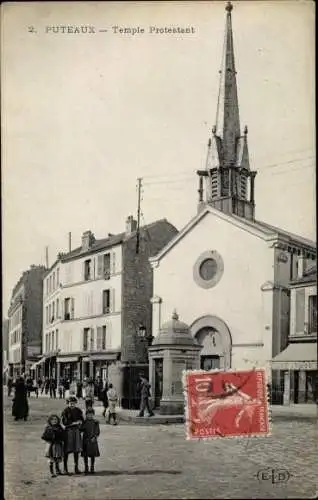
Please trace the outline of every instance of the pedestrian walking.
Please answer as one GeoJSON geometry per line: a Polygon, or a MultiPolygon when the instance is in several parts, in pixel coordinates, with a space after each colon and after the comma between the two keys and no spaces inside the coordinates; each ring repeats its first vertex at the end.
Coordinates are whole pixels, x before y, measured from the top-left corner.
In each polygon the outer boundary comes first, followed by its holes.
{"type": "Polygon", "coordinates": [[[72,396],[76,397],[77,386],[76,381],[75,379],[71,381],[69,389],[70,391],[70,396],[72,396]]]}
{"type": "Polygon", "coordinates": [[[106,421],[110,424],[112,419],[113,425],[117,425],[117,423],[116,406],[118,401],[118,397],[116,389],[114,388],[112,383],[109,383],[109,388],[107,392],[108,404],[108,408],[107,413],[108,413],[106,421]]]}
{"type": "Polygon", "coordinates": [[[88,408],[92,408],[94,403],[94,397],[95,387],[94,383],[92,379],[89,379],[89,380],[86,387],[86,396],[85,401],[86,411],[88,408]]]}
{"type": "Polygon", "coordinates": [[[77,385],[76,392],[76,396],[79,400],[80,399],[83,397],[83,385],[81,381],[82,380],[78,380],[76,385],[77,385]]]}
{"type": "Polygon", "coordinates": [[[150,401],[149,401],[151,396],[150,389],[150,385],[145,377],[141,375],[140,378],[140,393],[141,399],[139,417],[143,417],[145,409],[147,410],[149,417],[154,416],[154,414],[150,406],[150,401]]]}
{"type": "Polygon", "coordinates": [[[56,475],[61,475],[60,464],[62,461],[64,454],[63,450],[64,442],[64,431],[60,423],[60,419],[57,415],[53,414],[48,417],[47,424],[41,438],[46,442],[45,455],[49,460],[49,468],[51,477],[56,477],[56,475]]]}
{"type": "Polygon", "coordinates": [[[12,411],[12,415],[15,419],[15,421],[22,419],[27,420],[29,412],[29,407],[27,397],[27,388],[24,381],[23,377],[19,377],[15,384],[15,392],[13,400],[12,411]]]}
{"type": "Polygon", "coordinates": [[[45,390],[46,385],[46,381],[45,377],[42,377],[41,390],[41,396],[45,390]]]}
{"type": "Polygon", "coordinates": [[[50,398],[52,398],[56,399],[56,382],[54,378],[52,378],[50,379],[49,388],[50,398]]]}
{"type": "Polygon", "coordinates": [[[100,456],[98,444],[98,438],[100,434],[100,428],[98,420],[95,419],[95,412],[93,408],[88,408],[86,412],[86,417],[81,427],[83,448],[82,453],[82,457],[84,458],[85,474],[91,473],[95,473],[95,458],[100,456]],[[90,457],[90,469],[89,471],[88,460],[90,457]]]}
{"type": "Polygon", "coordinates": [[[103,416],[105,419],[107,409],[108,407],[108,397],[107,393],[109,388],[107,380],[106,379],[105,384],[102,393],[102,401],[104,409],[103,412],[103,416]]]}
{"type": "Polygon", "coordinates": [[[98,377],[97,380],[97,397],[99,401],[103,401],[103,381],[101,377],[98,377]]]}
{"type": "Polygon", "coordinates": [[[74,458],[74,466],[75,474],[79,474],[80,472],[78,465],[79,455],[82,449],[81,442],[80,427],[84,420],[83,414],[81,409],[77,407],[77,398],[71,395],[68,401],[68,406],[63,410],[62,415],[62,423],[65,428],[64,457],[64,470],[65,474],[68,474],[68,460],[69,454],[73,454],[74,458]]]}
{"type": "Polygon", "coordinates": [[[46,377],[44,385],[45,391],[45,395],[48,395],[49,394],[50,384],[50,380],[51,379],[47,378],[46,377]]]}
{"type": "Polygon", "coordinates": [[[37,383],[38,391],[42,393],[43,392],[42,389],[43,380],[40,377],[37,379],[37,383]]]}
{"type": "Polygon", "coordinates": [[[29,398],[30,396],[30,395],[33,390],[33,381],[31,377],[29,377],[26,379],[27,395],[29,398]]]}
{"type": "Polygon", "coordinates": [[[9,376],[7,381],[8,397],[10,397],[12,392],[13,384],[13,378],[10,376],[9,376]]]}
{"type": "Polygon", "coordinates": [[[64,383],[63,379],[60,379],[58,385],[59,400],[60,399],[64,399],[65,395],[65,392],[64,383]]]}

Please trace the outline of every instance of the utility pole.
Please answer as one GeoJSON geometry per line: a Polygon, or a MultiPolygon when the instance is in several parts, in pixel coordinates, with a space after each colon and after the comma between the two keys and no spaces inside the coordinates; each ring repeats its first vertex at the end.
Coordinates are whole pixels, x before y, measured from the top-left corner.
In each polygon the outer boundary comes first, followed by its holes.
{"type": "Polygon", "coordinates": [[[140,225],[141,205],[141,196],[142,182],[142,178],[138,178],[137,181],[138,198],[137,213],[137,224],[136,243],[136,251],[137,255],[139,253],[140,239],[140,225]]]}
{"type": "Polygon", "coordinates": [[[48,246],[46,246],[45,249],[45,257],[46,267],[48,270],[49,266],[49,261],[48,250],[48,246]]]}

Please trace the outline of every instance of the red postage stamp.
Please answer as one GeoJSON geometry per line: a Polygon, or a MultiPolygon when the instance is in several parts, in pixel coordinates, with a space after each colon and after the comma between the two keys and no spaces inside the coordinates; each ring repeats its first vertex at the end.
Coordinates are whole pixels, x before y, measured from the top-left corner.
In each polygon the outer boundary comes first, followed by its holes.
{"type": "Polygon", "coordinates": [[[265,369],[256,369],[247,371],[213,371],[209,372],[199,371],[188,371],[184,372],[183,380],[186,408],[187,439],[196,439],[220,437],[251,436],[270,436],[270,423],[265,369]]]}

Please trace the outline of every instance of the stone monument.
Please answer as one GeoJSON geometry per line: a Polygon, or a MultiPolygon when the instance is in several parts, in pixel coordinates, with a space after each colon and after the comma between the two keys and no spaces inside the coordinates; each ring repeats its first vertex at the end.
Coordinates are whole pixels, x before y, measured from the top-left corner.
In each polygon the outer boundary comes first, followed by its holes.
{"type": "Polygon", "coordinates": [[[187,324],[180,321],[176,311],[172,313],[172,319],[162,326],[157,337],[156,336],[151,346],[148,350],[149,354],[149,375],[153,396],[156,397],[155,391],[158,390],[159,384],[161,389],[160,408],[159,413],[162,415],[184,415],[184,398],[182,380],[183,370],[195,370],[200,368],[200,351],[202,347],[197,342],[192,336],[190,328],[187,324]],[[162,366],[162,375],[158,374],[157,366],[162,366]],[[162,378],[160,381],[156,380],[156,376],[162,378]]]}

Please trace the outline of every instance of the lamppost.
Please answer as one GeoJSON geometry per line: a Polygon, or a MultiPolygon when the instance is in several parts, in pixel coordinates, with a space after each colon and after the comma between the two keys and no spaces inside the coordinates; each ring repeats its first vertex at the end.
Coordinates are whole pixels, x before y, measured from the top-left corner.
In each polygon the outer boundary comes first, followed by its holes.
{"type": "Polygon", "coordinates": [[[148,332],[147,331],[146,327],[142,324],[140,324],[138,329],[137,331],[137,335],[143,342],[147,350],[147,358],[148,356],[148,349],[151,345],[154,337],[148,332]]]}

